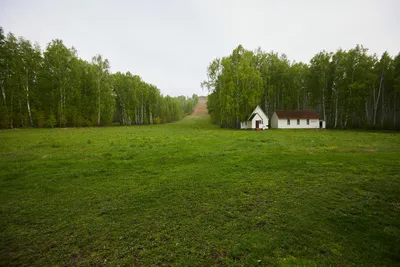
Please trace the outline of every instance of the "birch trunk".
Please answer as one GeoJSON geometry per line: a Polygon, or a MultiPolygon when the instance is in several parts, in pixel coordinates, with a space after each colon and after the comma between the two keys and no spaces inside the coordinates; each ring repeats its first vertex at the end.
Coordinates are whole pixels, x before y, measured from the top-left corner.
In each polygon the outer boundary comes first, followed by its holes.
{"type": "Polygon", "coordinates": [[[23,115],[22,108],[22,104],[20,99],[19,101],[19,109],[21,110],[19,110],[21,118],[20,119],[20,124],[22,125],[19,125],[25,128],[26,127],[24,123],[24,120],[22,118],[22,113],[23,115]]]}
{"type": "Polygon", "coordinates": [[[153,116],[151,110],[149,113],[149,123],[152,124],[153,124],[153,116]]]}
{"type": "MultiPolygon", "coordinates": [[[[146,102],[144,102],[144,107],[143,112],[144,110],[143,118],[147,118],[147,111],[146,113],[147,107],[146,102]]],[[[144,125],[144,122],[143,123],[144,125]]]]}
{"type": "Polygon", "coordinates": [[[297,97],[297,110],[300,110],[300,93],[298,88],[297,97]]]}
{"type": "Polygon", "coordinates": [[[11,129],[13,129],[13,94],[11,94],[10,110],[10,117],[11,129]]]}
{"type": "Polygon", "coordinates": [[[322,99],[323,115],[324,120],[326,123],[326,114],[325,99],[325,88],[329,87],[328,86],[326,81],[325,87],[322,92],[322,99]]]}
{"type": "MultiPolygon", "coordinates": [[[[114,89],[113,90],[117,95],[117,96],[119,99],[121,109],[122,109],[120,114],[122,122],[122,125],[126,125],[127,123],[128,116],[127,113],[125,106],[125,104],[122,98],[121,94],[118,93],[118,90],[114,89]]],[[[129,120],[130,122],[130,117],[129,120]]]]}
{"type": "Polygon", "coordinates": [[[268,84],[269,84],[267,81],[265,93],[264,108],[264,109],[265,110],[267,117],[269,113],[268,112],[268,84]]]}
{"type": "Polygon", "coordinates": [[[373,122],[373,126],[377,125],[376,124],[376,120],[377,110],[379,102],[381,91],[383,80],[383,72],[381,75],[380,84],[377,97],[375,99],[375,86],[374,89],[374,111],[373,122]]]}
{"type": "Polygon", "coordinates": [[[124,105],[122,101],[121,102],[122,113],[121,111],[122,115],[121,113],[122,120],[122,125],[126,125],[126,113],[124,105]]]}
{"type": "Polygon", "coordinates": [[[64,86],[63,101],[63,108],[64,106],[63,115],[63,122],[65,128],[66,126],[66,121],[67,123],[66,118],[65,112],[66,108],[66,95],[65,88],[64,86]]]}
{"type": "Polygon", "coordinates": [[[394,96],[394,102],[393,117],[393,128],[396,129],[396,105],[397,97],[396,99],[397,95],[395,91],[394,96]]]}
{"type": "Polygon", "coordinates": [[[4,86],[2,83],[1,88],[2,94],[4,102],[5,107],[6,105],[6,96],[4,86]]]}
{"type": "Polygon", "coordinates": [[[137,125],[138,124],[138,120],[137,107],[135,107],[135,124],[137,125]]]}
{"type": "Polygon", "coordinates": [[[384,83],[382,85],[382,90],[381,105],[381,128],[383,128],[384,120],[384,110],[385,112],[384,107],[384,83]]]}
{"type": "Polygon", "coordinates": [[[366,116],[367,126],[369,123],[369,117],[368,108],[367,99],[368,98],[364,97],[365,111],[366,116]]]}
{"type": "Polygon", "coordinates": [[[27,106],[28,114],[30,122],[30,124],[33,128],[33,122],[32,118],[30,105],[29,98],[29,88],[27,84],[26,87],[26,98],[27,106]]]}
{"type": "Polygon", "coordinates": [[[100,82],[98,82],[98,119],[97,123],[99,127],[101,123],[101,102],[100,87],[100,82]]]}
{"type": "Polygon", "coordinates": [[[267,117],[269,113],[268,112],[268,103],[267,98],[265,98],[264,105],[264,109],[266,113],[267,117]]]}
{"type": "Polygon", "coordinates": [[[63,118],[63,91],[60,87],[60,116],[59,126],[61,129],[63,118]]]}
{"type": "Polygon", "coordinates": [[[338,92],[339,91],[335,90],[335,117],[334,128],[338,127],[337,126],[338,114],[338,92]]]}
{"type": "Polygon", "coordinates": [[[140,124],[143,124],[144,118],[144,105],[143,100],[142,98],[141,105],[141,119],[140,124]]]}

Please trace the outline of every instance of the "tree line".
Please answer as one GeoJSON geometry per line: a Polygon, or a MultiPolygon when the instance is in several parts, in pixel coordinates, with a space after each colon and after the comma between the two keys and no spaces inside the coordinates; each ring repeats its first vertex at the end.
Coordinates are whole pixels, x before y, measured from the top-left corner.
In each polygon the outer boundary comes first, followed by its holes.
{"type": "Polygon", "coordinates": [[[379,58],[374,54],[368,54],[368,49],[358,45],[354,48],[347,51],[340,49],[334,53],[325,51],[320,52],[313,57],[308,64],[300,62],[291,62],[286,55],[272,52],[266,53],[259,48],[255,51],[248,51],[240,45],[229,56],[215,59],[209,65],[207,71],[207,80],[201,83],[202,87],[209,89],[208,108],[212,121],[222,127],[239,128],[241,121],[245,121],[253,109],[259,105],[269,117],[276,110],[315,110],[330,128],[363,128],[386,129],[400,129],[400,53],[393,58],[386,52],[379,58]]]}
{"type": "Polygon", "coordinates": [[[21,37],[17,37],[12,33],[8,33],[6,37],[3,30],[0,26],[0,128],[31,127],[62,127],[95,126],[109,125],[113,123],[118,123],[122,125],[132,125],[165,123],[179,120],[186,114],[190,114],[199,99],[195,94],[190,98],[183,96],[176,97],[164,96],[156,86],[143,81],[140,76],[127,73],[110,73],[110,62],[100,55],[94,56],[90,62],[80,59],[75,48],[68,48],[64,45],[62,40],[52,40],[43,52],[39,46],[21,37]]]}

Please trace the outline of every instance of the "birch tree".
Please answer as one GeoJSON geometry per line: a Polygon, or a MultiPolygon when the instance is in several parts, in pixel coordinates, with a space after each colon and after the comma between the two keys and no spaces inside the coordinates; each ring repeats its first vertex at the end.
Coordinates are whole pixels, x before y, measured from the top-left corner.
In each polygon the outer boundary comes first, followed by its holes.
{"type": "Polygon", "coordinates": [[[103,59],[101,55],[98,55],[94,57],[93,56],[92,61],[94,78],[95,84],[97,91],[97,125],[100,126],[101,124],[101,112],[104,106],[104,102],[102,106],[102,96],[104,95],[108,95],[109,93],[107,89],[106,82],[108,78],[109,72],[109,67],[110,69],[109,63],[107,59],[103,59]]]}

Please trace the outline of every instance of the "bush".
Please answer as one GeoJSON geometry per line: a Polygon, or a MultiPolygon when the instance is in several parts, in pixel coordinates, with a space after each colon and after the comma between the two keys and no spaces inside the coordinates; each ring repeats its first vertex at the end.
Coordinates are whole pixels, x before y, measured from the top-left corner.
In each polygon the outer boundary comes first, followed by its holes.
{"type": "Polygon", "coordinates": [[[67,122],[67,118],[64,116],[62,117],[60,117],[60,127],[66,127],[67,122]]]}
{"type": "Polygon", "coordinates": [[[3,116],[3,114],[0,114],[1,115],[0,118],[1,118],[0,123],[0,128],[12,128],[11,121],[11,116],[9,116],[6,112],[3,116]]]}
{"type": "Polygon", "coordinates": [[[57,122],[55,117],[54,114],[50,114],[50,115],[45,124],[46,127],[50,128],[54,128],[54,126],[55,126],[57,122]]]}
{"type": "Polygon", "coordinates": [[[161,124],[161,119],[158,117],[157,117],[153,119],[153,123],[156,124],[161,124]]]}
{"type": "Polygon", "coordinates": [[[45,126],[45,117],[42,111],[38,111],[40,112],[35,112],[34,118],[36,126],[41,128],[45,126]]]}

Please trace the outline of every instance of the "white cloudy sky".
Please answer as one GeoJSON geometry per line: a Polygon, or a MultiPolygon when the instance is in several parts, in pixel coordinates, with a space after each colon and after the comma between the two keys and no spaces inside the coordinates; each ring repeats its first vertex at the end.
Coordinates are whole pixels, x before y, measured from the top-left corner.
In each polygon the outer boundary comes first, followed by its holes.
{"type": "Polygon", "coordinates": [[[144,1],[126,0],[94,1],[76,0],[63,1],[49,0],[0,0],[0,24],[6,33],[10,31],[17,35],[39,43],[43,49],[52,39],[61,38],[68,47],[73,46],[77,49],[80,57],[89,61],[95,54],[101,54],[110,60],[112,71],[132,72],[141,76],[147,82],[157,85],[164,94],[177,95],[208,94],[200,89],[200,82],[205,79],[207,66],[214,58],[229,55],[240,43],[247,49],[253,50],[259,47],[266,51],[273,50],[280,53],[286,53],[291,60],[308,62],[313,55],[322,50],[334,51],[339,48],[348,49],[360,43],[378,55],[387,50],[392,56],[400,52],[400,0],[363,1],[349,0],[283,0],[279,1],[265,0],[222,1],[214,0],[150,0],[144,1]]]}

